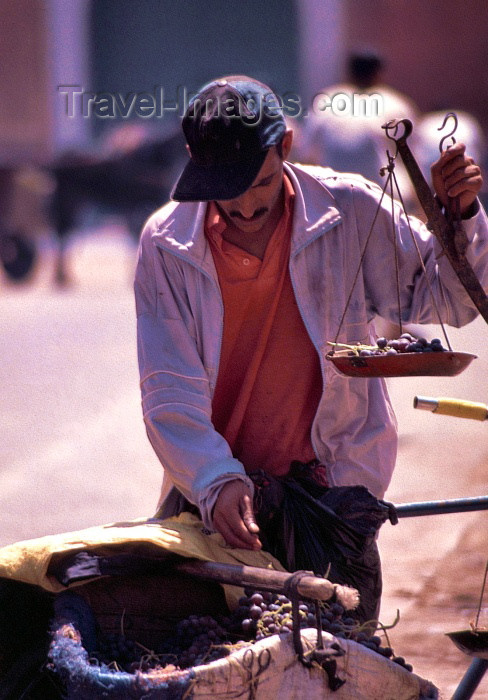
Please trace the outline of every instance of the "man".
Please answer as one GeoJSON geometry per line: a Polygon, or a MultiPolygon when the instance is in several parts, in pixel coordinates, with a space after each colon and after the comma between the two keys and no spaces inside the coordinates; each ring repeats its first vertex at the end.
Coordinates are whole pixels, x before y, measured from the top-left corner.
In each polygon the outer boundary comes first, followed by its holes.
{"type": "MultiPolygon", "coordinates": [[[[306,463],[316,459],[325,467],[328,486],[364,485],[379,499],[385,494],[395,462],[397,446],[396,424],[383,378],[361,379],[342,376],[325,357],[338,331],[345,306],[348,310],[338,339],[342,342],[373,342],[375,315],[395,321],[398,312],[390,204],[384,200],[377,215],[380,189],[360,176],[345,176],[325,168],[292,165],[286,161],[292,144],[292,131],[286,127],[278,97],[266,86],[246,76],[229,76],[206,85],[191,102],[182,122],[190,158],[174,189],[171,202],[151,216],[142,233],[135,285],[138,325],[138,343],[144,418],[150,440],[165,470],[160,505],[164,514],[171,486],[197,507],[206,526],[221,533],[231,547],[261,548],[253,506],[253,483],[247,474],[257,469],[279,477],[286,474],[293,459],[306,463]],[[363,249],[375,216],[375,226],[361,264],[361,275],[355,280],[363,249]]],[[[414,245],[405,218],[395,207],[400,300],[404,323],[436,322],[427,276],[443,320],[457,327],[469,322],[478,314],[430,232],[419,221],[413,221],[414,245]],[[427,272],[423,275],[417,245],[427,272]]],[[[433,186],[444,207],[450,197],[459,196],[464,225],[469,240],[468,257],[485,288],[488,284],[487,219],[476,199],[482,181],[479,167],[467,156],[461,143],[444,152],[432,169],[433,186]]]]}
{"type": "MultiPolygon", "coordinates": [[[[347,60],[346,79],[339,83],[327,86],[319,93],[315,103],[316,107],[304,121],[298,140],[297,156],[301,162],[331,167],[337,171],[358,173],[383,187],[385,179],[379,171],[388,163],[386,152],[391,146],[381,126],[392,119],[407,118],[414,123],[418,124],[419,110],[412,100],[383,81],[387,62],[376,50],[358,48],[350,53],[347,60]],[[327,97],[331,104],[327,107],[327,97]]],[[[411,183],[403,164],[397,159],[395,173],[405,201],[411,213],[415,213],[419,206],[411,183]]],[[[411,137],[411,146],[416,147],[417,127],[411,137]]]]}

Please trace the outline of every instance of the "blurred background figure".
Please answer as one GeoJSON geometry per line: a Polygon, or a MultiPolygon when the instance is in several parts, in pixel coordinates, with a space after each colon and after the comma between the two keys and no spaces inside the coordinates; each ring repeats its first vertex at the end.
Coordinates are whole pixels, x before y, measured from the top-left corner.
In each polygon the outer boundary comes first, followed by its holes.
{"type": "Polygon", "coordinates": [[[62,286],[71,282],[68,250],[72,235],[76,229],[92,227],[108,216],[119,219],[136,245],[143,224],[152,212],[167,201],[171,187],[182,165],[185,153],[183,137],[178,123],[168,124],[166,130],[130,122],[106,131],[90,148],[68,150],[44,165],[25,165],[0,169],[0,198],[2,202],[0,229],[0,263],[8,279],[16,283],[27,281],[35,269],[41,237],[51,236],[54,243],[54,283],[62,286]]]}
{"type": "MultiPolygon", "coordinates": [[[[386,178],[380,174],[381,168],[388,164],[386,149],[392,150],[392,145],[381,126],[394,118],[407,118],[415,122],[420,111],[411,99],[385,84],[383,80],[386,62],[383,56],[373,49],[357,49],[348,55],[346,70],[346,81],[325,87],[320,94],[331,100],[335,98],[338,109],[333,106],[325,107],[322,96],[315,100],[312,112],[304,122],[300,135],[300,143],[297,153],[302,162],[330,167],[337,171],[358,173],[383,187],[386,178]],[[369,103],[358,99],[358,109],[352,108],[355,96],[373,96],[369,103]],[[345,102],[341,104],[339,95],[345,102]],[[342,108],[349,104],[350,109],[342,108]]],[[[395,170],[404,201],[412,202],[412,188],[401,163],[397,162],[395,170]]]]}
{"type": "Polygon", "coordinates": [[[60,285],[68,284],[70,280],[67,246],[70,235],[83,218],[93,225],[93,221],[109,214],[120,218],[135,244],[143,225],[151,213],[167,201],[171,187],[185,157],[184,142],[178,123],[172,123],[166,128],[151,129],[148,125],[136,124],[132,122],[112,129],[90,150],[66,152],[53,162],[49,169],[56,185],[50,203],[50,216],[54,234],[57,240],[57,257],[55,267],[55,282],[60,285]]]}

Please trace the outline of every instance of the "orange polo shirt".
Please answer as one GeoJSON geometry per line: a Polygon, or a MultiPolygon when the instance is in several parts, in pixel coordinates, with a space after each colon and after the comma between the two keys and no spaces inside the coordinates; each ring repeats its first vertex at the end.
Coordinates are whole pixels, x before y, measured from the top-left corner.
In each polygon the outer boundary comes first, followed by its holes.
{"type": "Polygon", "coordinates": [[[212,405],[214,426],[227,440],[234,456],[242,462],[248,472],[260,469],[275,475],[286,475],[292,460],[309,461],[315,458],[310,436],[312,423],[322,391],[322,380],[318,355],[306,331],[295,300],[288,267],[290,251],[294,194],[291,182],[284,176],[284,211],[269,241],[262,261],[221,237],[227,224],[214,202],[208,204],[205,229],[217,270],[224,306],[224,323],[222,347],[217,383],[212,405]]]}

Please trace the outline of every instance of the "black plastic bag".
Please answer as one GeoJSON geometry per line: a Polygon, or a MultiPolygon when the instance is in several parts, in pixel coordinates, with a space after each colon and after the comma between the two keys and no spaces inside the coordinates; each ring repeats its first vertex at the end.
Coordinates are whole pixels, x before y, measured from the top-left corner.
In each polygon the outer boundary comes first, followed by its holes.
{"type": "Polygon", "coordinates": [[[289,476],[276,478],[260,471],[250,475],[255,485],[254,505],[263,548],[275,556],[288,571],[309,570],[320,576],[326,575],[333,582],[351,586],[359,590],[361,602],[354,614],[361,623],[378,618],[382,586],[381,565],[376,542],[376,535],[380,527],[392,514],[390,505],[374,497],[364,486],[332,487],[324,486],[320,471],[323,467],[316,462],[305,464],[293,462],[289,476]]]}

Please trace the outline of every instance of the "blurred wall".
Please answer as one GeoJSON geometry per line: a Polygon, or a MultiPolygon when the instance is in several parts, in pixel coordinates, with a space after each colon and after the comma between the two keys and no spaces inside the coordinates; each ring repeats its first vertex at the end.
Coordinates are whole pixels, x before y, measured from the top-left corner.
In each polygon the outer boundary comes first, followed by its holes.
{"type": "Polygon", "coordinates": [[[336,83],[340,77],[345,56],[344,29],[347,19],[346,6],[343,0],[296,0],[295,4],[297,9],[297,38],[300,48],[298,53],[301,93],[304,105],[308,108],[312,103],[313,97],[326,86],[336,83]]]}
{"type": "Polygon", "coordinates": [[[423,112],[439,110],[462,109],[473,113],[488,134],[488,3],[484,0],[429,0],[343,0],[346,7],[346,20],[344,26],[344,41],[348,50],[359,44],[373,45],[383,53],[388,61],[386,79],[395,87],[411,96],[423,112]]]}
{"type": "Polygon", "coordinates": [[[46,61],[47,43],[46,25],[47,13],[46,3],[42,0],[0,0],[0,44],[1,50],[0,73],[0,165],[14,165],[26,159],[33,160],[43,160],[49,151],[51,124],[51,107],[48,87],[49,75],[46,61]]]}
{"type": "MultiPolygon", "coordinates": [[[[297,12],[299,5],[293,0],[245,0],[240,2],[225,0],[183,0],[140,0],[136,3],[113,0],[93,0],[91,15],[91,61],[92,75],[91,88],[97,91],[119,92],[124,95],[130,92],[154,92],[155,88],[164,88],[164,98],[169,108],[163,116],[145,120],[154,126],[163,128],[166,122],[181,118],[184,105],[183,92],[193,93],[212,78],[227,74],[248,74],[270,85],[281,95],[286,92],[299,92],[298,58],[300,47],[297,41],[297,12]],[[171,111],[172,103],[177,107],[171,111]]],[[[97,118],[93,125],[97,133],[112,125],[114,120],[97,118]]]]}
{"type": "Polygon", "coordinates": [[[81,148],[89,144],[91,137],[91,131],[89,120],[69,115],[68,98],[65,85],[74,85],[84,89],[90,84],[90,34],[91,4],[89,0],[45,0],[48,13],[48,52],[45,59],[49,68],[49,93],[52,116],[51,144],[53,152],[57,153],[67,148],[81,148]]]}

